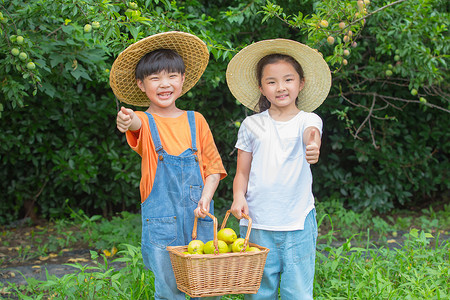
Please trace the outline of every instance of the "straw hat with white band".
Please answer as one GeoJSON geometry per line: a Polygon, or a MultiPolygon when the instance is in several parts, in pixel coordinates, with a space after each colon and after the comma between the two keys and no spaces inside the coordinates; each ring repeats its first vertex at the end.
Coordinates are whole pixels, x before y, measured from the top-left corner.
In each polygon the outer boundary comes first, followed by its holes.
{"type": "Polygon", "coordinates": [[[300,64],[304,72],[305,85],[299,94],[298,109],[308,112],[311,112],[321,105],[328,95],[331,85],[331,73],[328,65],[318,51],[296,41],[284,39],[274,39],[270,40],[265,40],[254,43],[244,48],[237,54],[233,58],[228,65],[226,73],[227,84],[234,97],[240,102],[248,108],[255,111],[259,110],[258,105],[260,94],[259,87],[256,76],[256,65],[262,58],[268,55],[277,53],[291,56],[300,64]]]}
{"type": "Polygon", "coordinates": [[[178,53],[182,58],[186,67],[185,75],[185,79],[182,90],[182,95],[189,90],[197,83],[205,70],[209,60],[209,53],[206,44],[200,39],[194,35],[188,33],[176,31],[171,31],[157,34],[147,37],[131,45],[122,52],[119,55],[114,62],[110,72],[110,85],[114,93],[119,100],[128,104],[139,106],[150,106],[150,101],[144,92],[140,90],[136,83],[135,72],[136,66],[139,61],[145,54],[158,49],[171,49],[178,53]]]}

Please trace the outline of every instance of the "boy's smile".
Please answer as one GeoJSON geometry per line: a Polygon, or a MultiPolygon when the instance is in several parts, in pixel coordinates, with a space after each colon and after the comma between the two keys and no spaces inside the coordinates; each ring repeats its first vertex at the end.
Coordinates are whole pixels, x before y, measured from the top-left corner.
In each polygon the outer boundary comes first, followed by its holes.
{"type": "Polygon", "coordinates": [[[185,78],[185,75],[177,72],[168,72],[164,70],[147,76],[143,80],[137,80],[137,84],[141,90],[141,91],[145,93],[151,102],[150,107],[157,110],[164,109],[168,109],[175,108],[175,102],[180,96],[182,92],[182,89],[185,78]]]}

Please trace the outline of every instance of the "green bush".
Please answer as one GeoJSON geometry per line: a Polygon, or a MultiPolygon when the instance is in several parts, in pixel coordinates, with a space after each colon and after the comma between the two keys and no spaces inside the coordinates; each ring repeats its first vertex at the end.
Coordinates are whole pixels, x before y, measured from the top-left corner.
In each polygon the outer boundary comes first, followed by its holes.
{"type": "Polygon", "coordinates": [[[239,49],[256,40],[281,37],[295,39],[319,50],[329,64],[333,74],[333,86],[328,100],[316,111],[325,121],[321,160],[317,166],[313,166],[315,195],[321,200],[340,199],[347,207],[385,211],[396,206],[418,205],[437,199],[448,199],[449,180],[448,66],[449,62],[448,11],[445,0],[433,1],[417,0],[401,1],[390,7],[386,1],[374,1],[363,11],[359,11],[354,1],[268,1],[260,0],[248,2],[136,1],[137,9],[132,9],[123,1],[15,1],[0,1],[0,36],[4,42],[0,44],[0,171],[3,209],[0,213],[1,224],[35,213],[46,218],[68,214],[64,202],[67,198],[71,207],[81,208],[90,215],[99,214],[106,216],[121,210],[137,211],[139,207],[139,157],[129,149],[122,134],[115,129],[115,116],[118,105],[108,85],[109,69],[114,59],[126,46],[150,34],[171,30],[180,30],[195,33],[207,43],[211,56],[206,72],[196,87],[179,101],[180,108],[199,110],[209,123],[229,175],[220,185],[215,197],[217,209],[224,211],[230,207],[232,199],[232,182],[235,171],[236,153],[234,146],[238,129],[234,123],[252,112],[237,104],[226,86],[225,75],[227,63],[239,49]],[[329,34],[335,38],[335,44],[329,45],[326,41],[329,34]],[[321,20],[327,20],[329,27],[319,27],[321,20]],[[349,41],[343,41],[349,30],[353,33],[349,41]],[[345,22],[348,26],[341,30],[338,22],[345,22]],[[351,50],[349,56],[343,55],[346,48],[351,50]]]}

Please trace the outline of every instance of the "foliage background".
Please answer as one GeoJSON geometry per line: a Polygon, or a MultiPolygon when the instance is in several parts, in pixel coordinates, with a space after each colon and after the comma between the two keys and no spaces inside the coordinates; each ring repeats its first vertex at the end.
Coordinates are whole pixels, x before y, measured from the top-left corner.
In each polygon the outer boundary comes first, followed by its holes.
{"type": "Polygon", "coordinates": [[[230,207],[232,199],[232,182],[235,170],[236,156],[234,145],[238,129],[236,123],[252,113],[236,103],[226,86],[225,73],[227,63],[237,51],[251,42],[271,38],[290,38],[307,44],[321,52],[333,71],[333,87],[326,102],[316,112],[325,120],[321,160],[313,167],[315,196],[321,201],[338,200],[354,210],[368,208],[384,213],[395,207],[420,206],[431,201],[448,201],[449,193],[449,71],[449,8],[446,0],[428,0],[368,1],[362,6],[356,1],[315,1],[311,0],[289,1],[197,1],[137,0],[132,3],[121,1],[94,1],[0,0],[0,127],[0,168],[2,199],[0,223],[7,223],[25,216],[59,217],[69,212],[67,207],[80,208],[88,213],[109,216],[120,210],[139,211],[139,157],[127,146],[124,136],[115,129],[115,117],[118,105],[108,83],[109,69],[116,56],[128,45],[148,35],[163,31],[178,30],[194,33],[206,42],[211,53],[210,63],[200,82],[178,102],[180,108],[199,110],[208,120],[229,176],[222,181],[215,197],[217,209],[224,210],[230,207]],[[12,53],[13,47],[28,55],[24,61],[12,53]],[[328,35],[336,38],[333,46],[327,43],[328,35]],[[320,20],[327,20],[328,27],[320,27],[320,20]],[[28,62],[34,62],[36,69],[27,68],[28,62]],[[339,28],[339,22],[345,22],[345,28],[339,28]],[[91,25],[91,30],[85,31],[85,24],[91,25]],[[19,44],[18,35],[25,39],[19,44]]]}

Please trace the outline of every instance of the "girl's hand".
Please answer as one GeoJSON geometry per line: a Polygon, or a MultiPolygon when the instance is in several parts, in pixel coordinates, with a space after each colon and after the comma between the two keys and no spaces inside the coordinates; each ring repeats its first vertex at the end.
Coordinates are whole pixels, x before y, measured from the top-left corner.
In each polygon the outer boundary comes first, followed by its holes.
{"type": "Polygon", "coordinates": [[[242,213],[244,213],[247,215],[249,214],[247,201],[246,201],[245,197],[241,197],[243,198],[235,198],[233,202],[230,210],[233,215],[238,219],[242,219],[242,213]]]}
{"type": "Polygon", "coordinates": [[[118,130],[123,133],[125,133],[130,127],[135,116],[135,114],[133,110],[125,108],[126,107],[121,107],[121,110],[118,112],[116,121],[118,130]]]}
{"type": "Polygon", "coordinates": [[[310,164],[314,164],[318,162],[320,154],[320,136],[317,132],[316,134],[317,129],[311,129],[309,135],[308,141],[306,141],[306,148],[305,155],[306,161],[310,164]]]}

